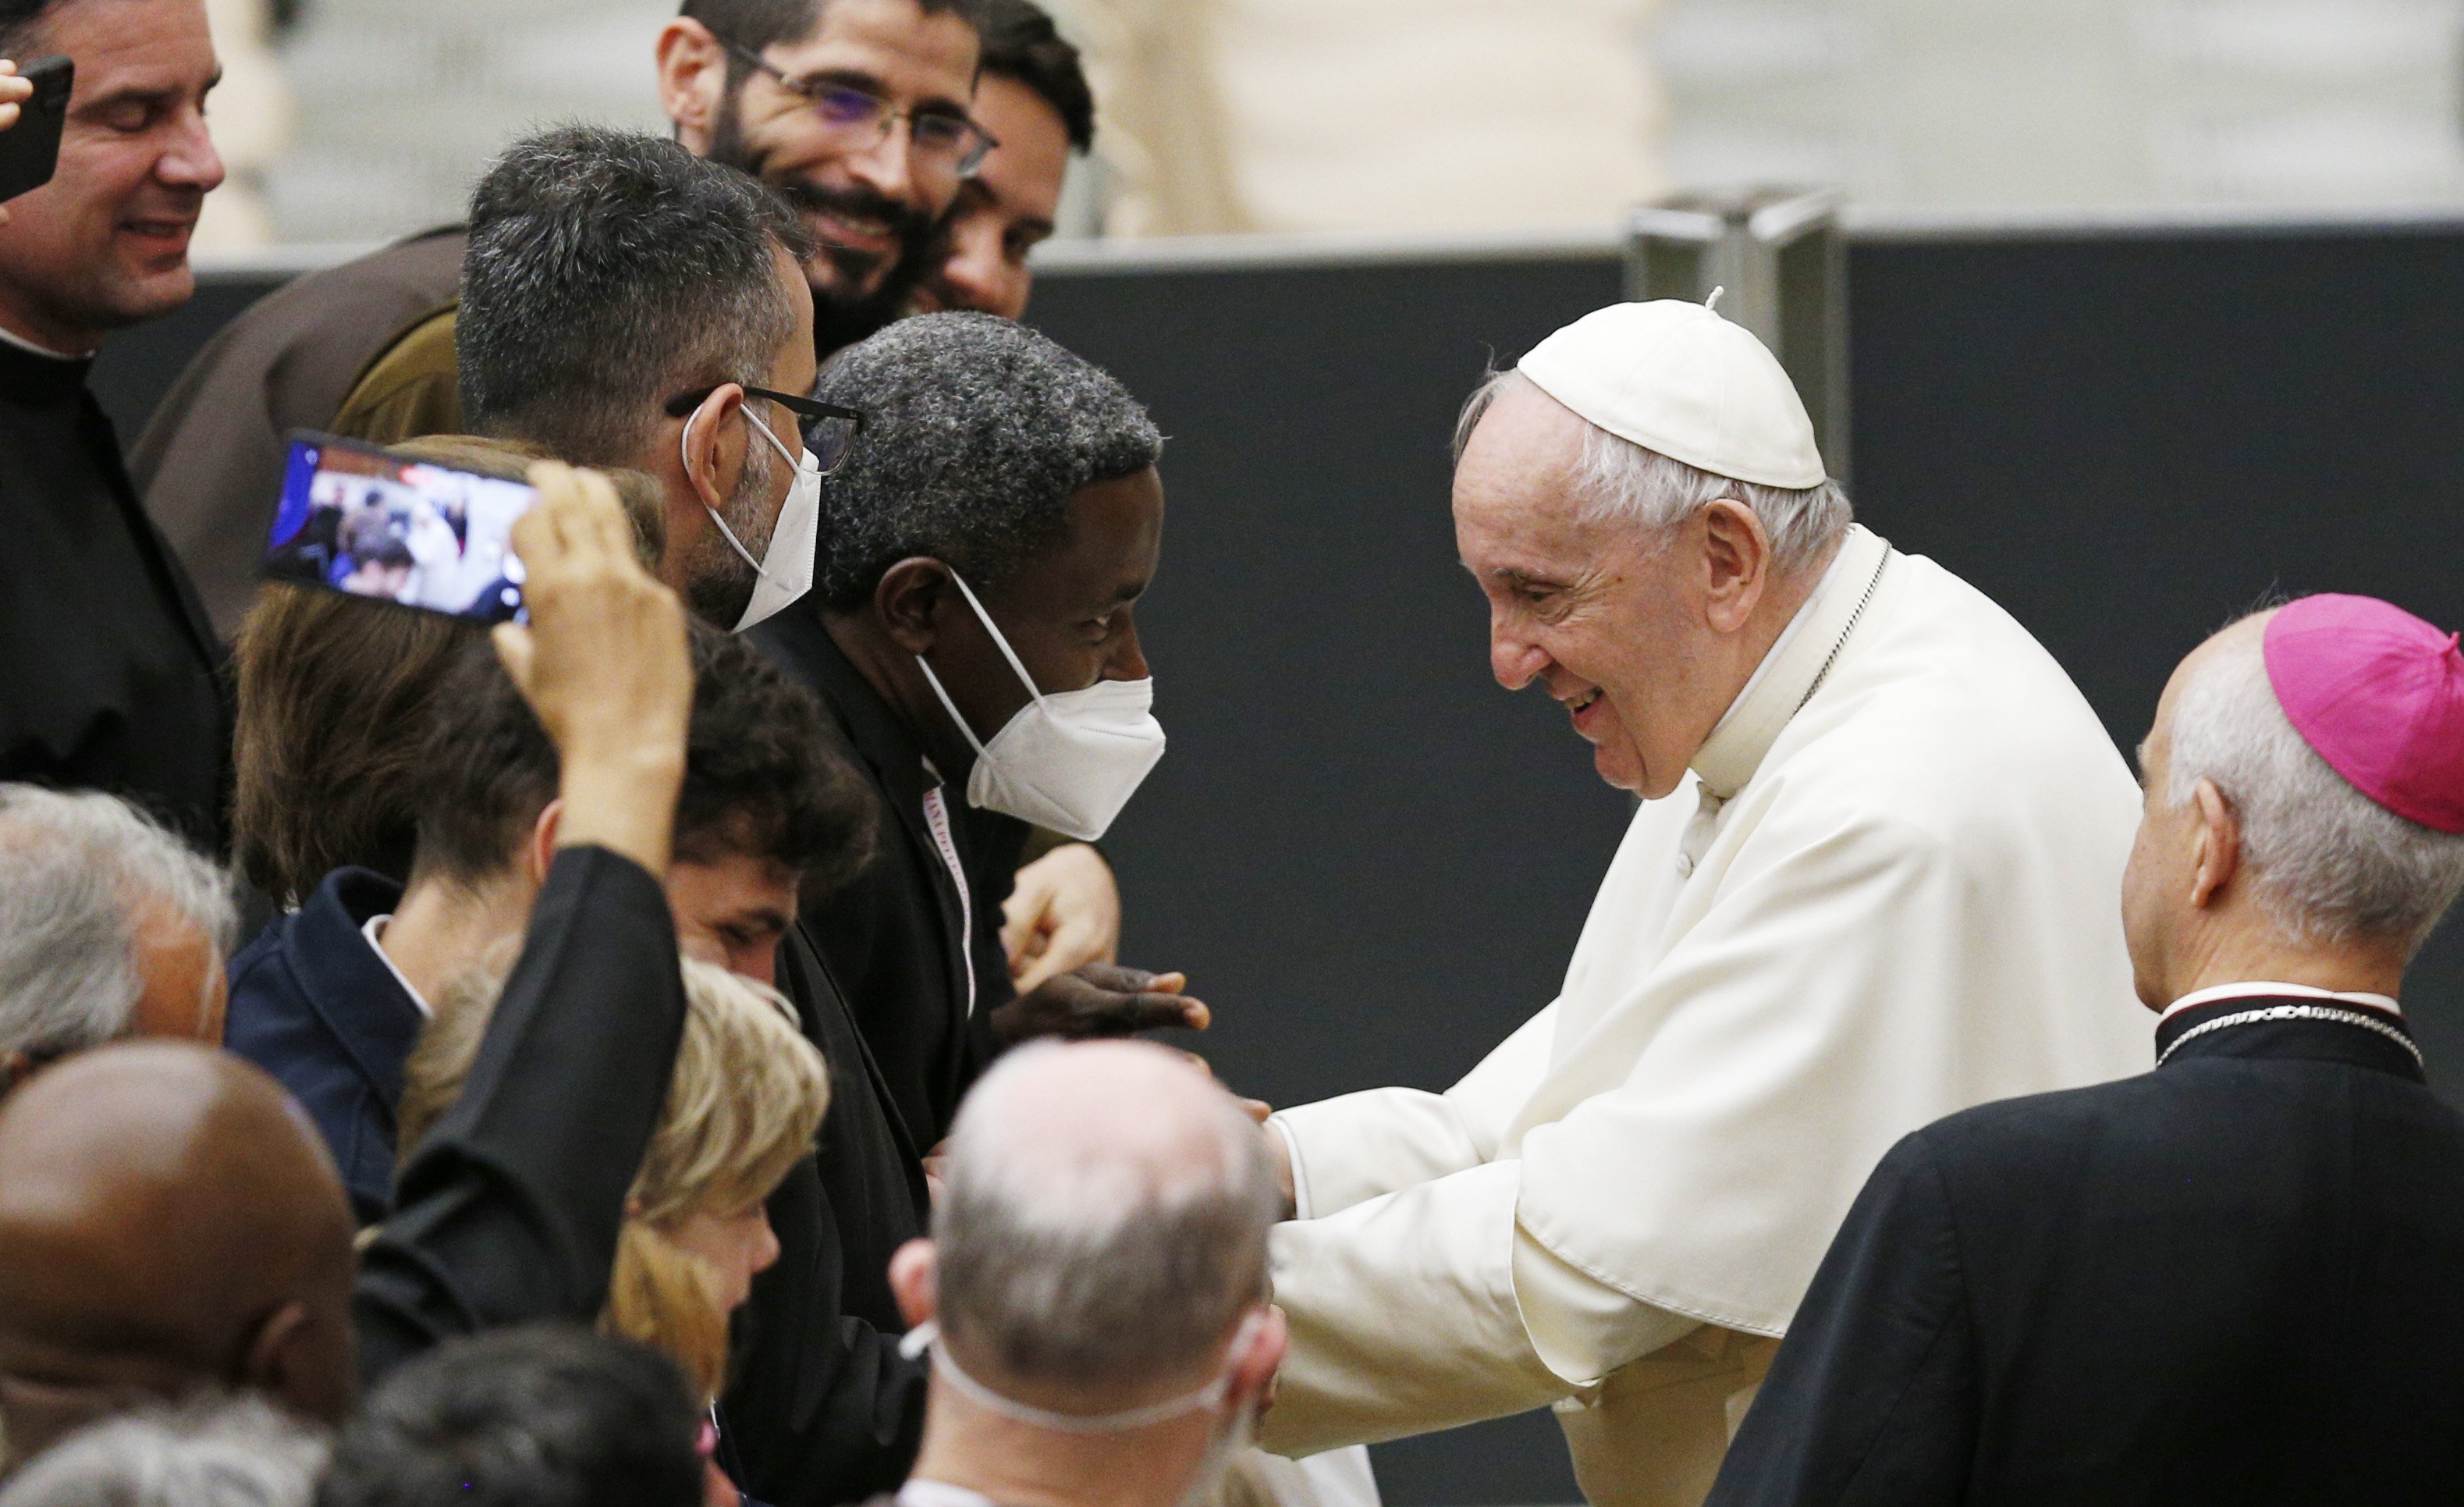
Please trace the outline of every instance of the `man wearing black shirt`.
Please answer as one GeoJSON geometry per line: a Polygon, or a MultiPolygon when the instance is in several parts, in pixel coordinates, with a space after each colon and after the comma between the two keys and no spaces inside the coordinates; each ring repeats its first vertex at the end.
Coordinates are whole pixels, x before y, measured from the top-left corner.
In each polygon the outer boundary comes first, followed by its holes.
{"type": "Polygon", "coordinates": [[[818,395],[867,414],[855,451],[824,492],[814,592],[756,630],[754,637],[821,695],[881,806],[877,856],[858,881],[804,915],[804,928],[843,988],[910,1137],[927,1148],[945,1136],[959,1097],[998,1049],[1029,1036],[1118,1034],[1168,1026],[1204,1026],[1205,1007],[1177,993],[1179,978],[1097,964],[1049,979],[1022,997],[1012,989],[1000,935],[1001,910],[1030,822],[1083,839],[1098,837],[1163,750],[1132,609],[1156,568],[1162,524],[1158,431],[1117,381],[1028,329],[983,314],[935,314],[899,322],[843,353],[823,375],[818,395]]]}
{"type": "Polygon", "coordinates": [[[77,66],[55,174],[49,184],[11,202],[0,237],[0,778],[112,789],[151,805],[195,837],[219,844],[226,736],[216,676],[219,650],[181,569],[147,520],[126,475],[113,429],[85,385],[94,351],[108,331],[173,312],[194,290],[186,250],[205,195],[224,177],[201,112],[219,71],[200,0],[0,0],[0,54],[16,59],[65,53],[77,66]]]}

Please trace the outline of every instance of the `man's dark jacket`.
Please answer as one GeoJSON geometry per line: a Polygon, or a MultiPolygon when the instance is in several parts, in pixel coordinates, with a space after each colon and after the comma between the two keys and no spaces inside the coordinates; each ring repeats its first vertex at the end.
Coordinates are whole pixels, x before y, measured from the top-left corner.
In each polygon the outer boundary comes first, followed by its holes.
{"type": "Polygon", "coordinates": [[[2323,1001],[2243,997],[2196,1006],[2161,1024],[2155,1072],[2112,1084],[1985,1105],[1905,1138],[1879,1166],[1829,1252],[1726,1462],[1709,1505],[2180,1504],[2452,1503],[2464,1498],[2464,1117],[2432,1095],[2393,1014],[2323,1001]],[[2249,1020],[2253,1011],[2324,1005],[2377,1021],[2385,1031],[2318,1019],[2249,1020]]]}
{"type": "Polygon", "coordinates": [[[965,769],[935,775],[922,742],[831,639],[809,596],[753,630],[750,637],[825,703],[829,726],[866,780],[877,810],[876,854],[864,872],[803,912],[810,937],[843,991],[913,1141],[927,1150],[946,1136],[960,1098],[993,1055],[989,1012],[1015,997],[1000,935],[1002,903],[1009,896],[1029,828],[1014,818],[970,807],[964,797],[965,769]],[[966,888],[963,897],[928,817],[927,795],[936,789],[966,888]]]}
{"type": "Polygon", "coordinates": [[[231,960],[225,1046],[275,1076],[308,1112],[331,1150],[362,1226],[380,1220],[390,1203],[396,1151],[395,1113],[403,1091],[404,1067],[426,1016],[363,932],[370,917],[390,913],[401,900],[402,886],[367,869],[346,868],[328,875],[298,912],[277,920],[231,960]]]}
{"type": "Polygon", "coordinates": [[[91,361],[52,358],[0,342],[0,780],[102,789],[134,798],[209,850],[221,848],[229,739],[219,645],[179,564],[143,514],[121,457],[114,428],[86,385],[91,361]]]}
{"type": "Polygon", "coordinates": [[[912,1466],[920,1438],[926,1384],[925,1366],[896,1354],[903,1324],[888,1283],[888,1262],[900,1244],[927,1233],[929,1205],[919,1152],[890,1101],[881,1075],[828,970],[800,924],[781,946],[779,982],[829,1067],[832,1096],[815,1157],[798,1164],[768,1202],[768,1212],[781,1248],[780,1259],[757,1278],[736,1329],[732,1384],[720,1406],[720,1461],[751,1498],[779,1507],[831,1507],[897,1486],[912,1466]]]}
{"type": "Polygon", "coordinates": [[[602,848],[561,849],[542,887],[521,951],[491,1018],[461,1094],[403,1161],[394,1208],[362,1256],[353,1298],[362,1384],[372,1386],[402,1363],[452,1337],[533,1321],[593,1322],[605,1304],[626,1197],[661,1114],[687,1012],[672,920],[660,882],[632,861],[602,848]]]}

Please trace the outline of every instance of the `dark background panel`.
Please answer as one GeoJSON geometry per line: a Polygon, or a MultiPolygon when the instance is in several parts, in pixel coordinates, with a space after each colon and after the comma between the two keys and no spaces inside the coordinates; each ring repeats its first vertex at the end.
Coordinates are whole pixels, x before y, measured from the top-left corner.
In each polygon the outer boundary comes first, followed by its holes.
{"type": "MultiPolygon", "coordinates": [[[[1163,571],[1140,615],[1172,751],[1107,842],[1128,892],[1128,961],[1186,969],[1219,1019],[1201,1044],[1235,1087],[1286,1104],[1380,1082],[1441,1088],[1551,996],[1630,808],[1593,777],[1586,750],[1545,698],[1507,696],[1488,676],[1482,601],[1456,563],[1447,510],[1446,443],[1457,406],[1492,360],[1510,360],[1557,325],[1618,296],[1618,267],[1600,257],[1048,273],[1038,283],[1035,322],[1125,378],[1173,436],[1164,468],[1170,506],[1163,571]]],[[[1859,515],[1904,548],[1933,556],[2004,604],[2058,656],[2125,748],[2140,737],[2168,670],[2201,636],[2272,589],[2373,591],[2448,626],[2463,626],[2464,231],[2388,229],[1859,239],[1850,245],[1851,389],[1859,515]]],[[[1396,1505],[1570,1501],[1576,1496],[1553,1423],[1539,1414],[1379,1448],[1380,1481],[1396,1505]]],[[[129,440],[192,348],[269,281],[213,281],[181,316],[115,338],[96,381],[129,440]]],[[[2432,942],[2407,988],[2436,1082],[2464,1097],[2464,926],[2432,942]]]]}
{"type": "MultiPolygon", "coordinates": [[[[1931,554],[2009,609],[2067,668],[2125,750],[2143,737],[2170,669],[2207,634],[2274,592],[2351,591],[2384,596],[2440,625],[2464,628],[2464,232],[2453,227],[1856,243],[1850,253],[1853,412],[1859,515],[1904,548],[1931,554]]],[[[2407,993],[2436,1083],[2464,1103],[2464,935],[2451,927],[2413,967],[2407,993]]]]}

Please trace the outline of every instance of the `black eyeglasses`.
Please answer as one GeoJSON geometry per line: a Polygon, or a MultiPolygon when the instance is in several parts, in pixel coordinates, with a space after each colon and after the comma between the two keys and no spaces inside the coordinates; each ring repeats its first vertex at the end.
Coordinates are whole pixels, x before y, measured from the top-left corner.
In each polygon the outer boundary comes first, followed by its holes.
{"type": "MultiPolygon", "coordinates": [[[[821,475],[831,475],[844,464],[863,425],[863,414],[858,410],[808,397],[750,386],[742,388],[748,398],[759,398],[781,405],[795,416],[805,450],[815,457],[821,475]]],[[[663,406],[669,417],[686,417],[722,385],[715,384],[677,394],[663,406]]]]}
{"type": "Polygon", "coordinates": [[[998,141],[967,116],[937,108],[900,112],[870,91],[841,80],[793,78],[752,49],[733,41],[722,42],[729,52],[807,100],[825,133],[847,150],[865,151],[886,139],[897,122],[908,122],[911,148],[921,161],[963,179],[973,175],[998,141]]]}

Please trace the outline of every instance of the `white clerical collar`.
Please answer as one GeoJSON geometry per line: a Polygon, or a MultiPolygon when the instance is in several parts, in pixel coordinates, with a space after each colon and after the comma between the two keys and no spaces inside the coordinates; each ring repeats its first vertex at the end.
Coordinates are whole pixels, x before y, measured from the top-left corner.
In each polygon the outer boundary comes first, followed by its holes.
{"type": "Polygon", "coordinates": [[[895,1498],[900,1507],[997,1507],[992,1498],[969,1489],[939,1481],[913,1476],[900,1487],[895,1498]]]}
{"type": "Polygon", "coordinates": [[[71,363],[83,361],[94,355],[93,351],[76,354],[57,351],[22,337],[0,325],[0,343],[46,359],[71,363]]]}
{"type": "Polygon", "coordinates": [[[1852,524],[1831,565],[1690,763],[1706,789],[1723,800],[1732,796],[1750,779],[1784,726],[1811,693],[1872,590],[1891,549],[1887,543],[1859,524],[1852,524]]]}
{"type": "Polygon", "coordinates": [[[2231,999],[2259,997],[2276,998],[2328,999],[2375,1008],[2402,1016],[2401,1005],[2395,998],[2378,993],[2355,991],[2334,991],[2309,986],[2285,983],[2253,981],[2213,986],[2194,991],[2175,1001],[2161,1013],[2160,1021],[2197,1007],[2231,999]]]}
{"type": "Polygon", "coordinates": [[[372,916],[361,929],[370,948],[425,1018],[433,1018],[432,1008],[382,946],[382,936],[391,918],[391,913],[372,916]]]}

